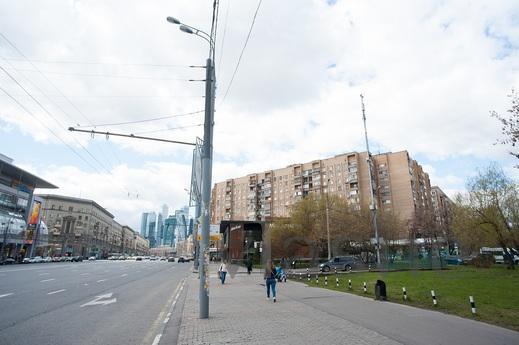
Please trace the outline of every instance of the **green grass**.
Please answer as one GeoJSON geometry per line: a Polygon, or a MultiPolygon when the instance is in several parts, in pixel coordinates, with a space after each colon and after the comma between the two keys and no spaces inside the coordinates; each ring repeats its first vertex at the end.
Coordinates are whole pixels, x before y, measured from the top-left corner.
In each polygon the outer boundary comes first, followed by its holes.
{"type": "MultiPolygon", "coordinates": [[[[388,300],[392,302],[401,303],[428,309],[436,310],[501,326],[519,331],[519,269],[513,270],[508,270],[504,267],[496,267],[489,269],[480,269],[472,267],[461,267],[450,266],[448,270],[357,273],[339,274],[339,288],[337,288],[334,274],[328,275],[328,288],[374,298],[374,286],[377,279],[383,280],[386,284],[388,300]],[[474,297],[477,310],[477,314],[472,316],[469,300],[470,295],[474,297]],[[434,308],[431,295],[431,290],[435,291],[438,304],[434,308]],[[407,292],[407,302],[403,301],[402,289],[405,285],[407,292]],[[363,293],[363,282],[367,283],[367,293],[363,293]],[[352,289],[348,290],[348,278],[352,283],[352,289]]],[[[303,282],[311,286],[317,286],[314,274],[309,284],[303,273],[303,282]]],[[[319,287],[324,287],[324,277],[320,276],[319,281],[319,287]]]]}

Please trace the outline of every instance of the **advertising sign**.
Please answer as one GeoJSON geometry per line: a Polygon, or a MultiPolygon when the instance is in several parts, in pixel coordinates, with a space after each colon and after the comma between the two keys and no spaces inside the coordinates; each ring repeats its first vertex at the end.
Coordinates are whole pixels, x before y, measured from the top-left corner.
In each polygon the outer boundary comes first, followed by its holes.
{"type": "Polygon", "coordinates": [[[38,224],[41,206],[41,202],[39,201],[34,201],[33,203],[33,207],[30,218],[28,223],[33,229],[38,224]]]}

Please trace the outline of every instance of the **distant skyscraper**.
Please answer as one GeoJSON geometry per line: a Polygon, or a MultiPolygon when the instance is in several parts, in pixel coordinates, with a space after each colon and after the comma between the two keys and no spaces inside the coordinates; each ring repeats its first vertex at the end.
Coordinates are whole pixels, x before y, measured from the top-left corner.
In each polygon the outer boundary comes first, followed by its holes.
{"type": "Polygon", "coordinates": [[[164,224],[164,234],[163,245],[172,246],[174,246],[175,238],[175,231],[177,223],[177,221],[176,217],[172,215],[165,219],[164,224]]]}
{"type": "Polygon", "coordinates": [[[141,214],[141,221],[140,234],[143,238],[147,238],[148,233],[147,231],[148,227],[148,223],[149,213],[145,213],[147,212],[141,214]]]}
{"type": "Polygon", "coordinates": [[[142,237],[149,240],[150,247],[155,247],[157,243],[157,216],[155,212],[146,212],[142,213],[141,220],[141,227],[140,232],[142,237]]]}
{"type": "Polygon", "coordinates": [[[156,240],[157,246],[159,246],[163,244],[164,232],[164,221],[162,213],[159,213],[157,218],[157,222],[156,229],[157,227],[156,240]]]}
{"type": "Polygon", "coordinates": [[[164,220],[168,217],[168,206],[167,204],[163,204],[162,207],[162,209],[161,213],[164,220]]]}

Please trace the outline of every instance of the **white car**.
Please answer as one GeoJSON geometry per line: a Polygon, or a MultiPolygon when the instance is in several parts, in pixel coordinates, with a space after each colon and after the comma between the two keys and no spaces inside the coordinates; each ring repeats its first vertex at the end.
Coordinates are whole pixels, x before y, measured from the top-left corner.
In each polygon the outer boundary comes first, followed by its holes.
{"type": "Polygon", "coordinates": [[[33,258],[31,258],[31,263],[40,263],[44,262],[43,258],[41,256],[37,256],[33,258]]]}
{"type": "Polygon", "coordinates": [[[52,262],[52,258],[48,256],[43,258],[43,262],[48,263],[48,262],[52,262]]]}
{"type": "Polygon", "coordinates": [[[94,256],[92,256],[88,258],[88,261],[95,261],[96,259],[96,257],[94,256]]]}

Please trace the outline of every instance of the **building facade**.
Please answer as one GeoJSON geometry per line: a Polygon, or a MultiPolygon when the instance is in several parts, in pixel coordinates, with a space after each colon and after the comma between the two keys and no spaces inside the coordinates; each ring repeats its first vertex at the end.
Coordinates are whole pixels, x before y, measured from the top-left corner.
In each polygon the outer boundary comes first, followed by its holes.
{"type": "MultiPolygon", "coordinates": [[[[216,183],[213,188],[211,203],[211,222],[218,225],[222,220],[248,221],[270,220],[277,217],[288,217],[292,206],[299,200],[309,195],[322,195],[327,193],[346,199],[353,209],[368,208],[371,202],[370,179],[368,167],[367,152],[352,152],[320,160],[316,160],[302,164],[294,164],[284,168],[257,173],[216,183]]],[[[407,151],[372,155],[372,176],[373,188],[377,208],[397,214],[407,224],[398,236],[407,238],[410,231],[418,233],[424,225],[425,214],[432,210],[431,189],[428,175],[417,162],[410,157],[407,151]]]]}
{"type": "Polygon", "coordinates": [[[9,256],[18,260],[35,252],[35,247],[39,245],[45,245],[46,233],[44,224],[41,224],[41,201],[34,197],[35,188],[58,188],[52,184],[14,165],[12,159],[1,154],[0,155],[0,259],[1,260],[9,256]]]}
{"type": "MultiPolygon", "coordinates": [[[[44,194],[46,195],[38,195],[42,200],[42,218],[48,228],[49,251],[46,255],[93,256],[100,258],[105,258],[111,253],[131,253],[137,250],[139,235],[129,227],[119,224],[110,212],[92,200],[64,196],[44,194]]],[[[146,252],[147,248],[141,243],[138,250],[146,252]]]]}
{"type": "Polygon", "coordinates": [[[449,197],[437,186],[433,186],[431,189],[432,204],[434,212],[435,223],[438,227],[439,233],[446,241],[450,250],[454,249],[455,244],[454,241],[454,236],[452,232],[452,208],[453,204],[449,197]]]}

